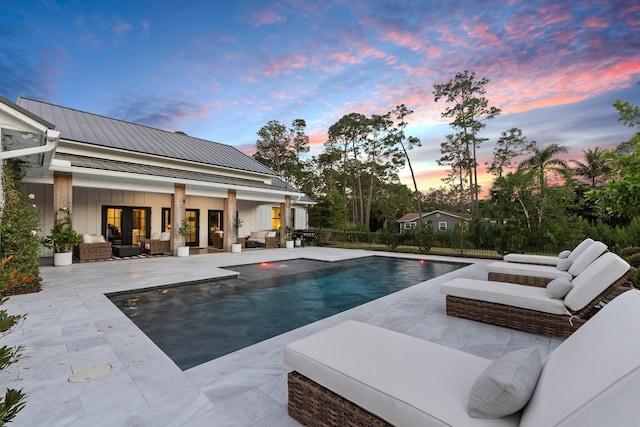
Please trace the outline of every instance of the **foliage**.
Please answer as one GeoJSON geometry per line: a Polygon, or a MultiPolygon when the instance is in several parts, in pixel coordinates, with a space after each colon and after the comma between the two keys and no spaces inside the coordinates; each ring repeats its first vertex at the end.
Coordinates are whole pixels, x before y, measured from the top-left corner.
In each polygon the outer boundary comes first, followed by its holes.
{"type": "Polygon", "coordinates": [[[628,257],[635,254],[640,253],[640,247],[636,246],[631,246],[633,247],[626,247],[619,251],[618,255],[625,259],[628,257]]]}
{"type": "Polygon", "coordinates": [[[239,229],[241,228],[243,224],[243,220],[239,217],[236,214],[236,218],[234,219],[233,226],[234,232],[236,237],[239,237],[239,229]]]}
{"type": "Polygon", "coordinates": [[[442,99],[449,104],[441,114],[442,118],[452,118],[450,125],[456,133],[447,136],[447,142],[441,145],[441,152],[443,156],[440,160],[441,163],[451,165],[453,170],[451,177],[457,176],[459,180],[461,200],[464,196],[465,180],[469,184],[471,199],[471,212],[473,217],[477,217],[478,213],[479,189],[477,174],[477,159],[476,152],[480,144],[487,139],[479,137],[479,132],[486,127],[486,121],[494,118],[500,114],[500,109],[489,105],[488,99],[484,96],[489,82],[487,78],[476,80],[475,72],[458,72],[453,79],[446,83],[434,85],[434,97],[436,102],[442,99]]]}
{"type": "Polygon", "coordinates": [[[640,268],[640,253],[636,253],[625,258],[626,261],[633,267],[637,269],[638,268],[640,268]]]}
{"type": "MultiPolygon", "coordinates": [[[[5,392],[4,398],[0,397],[0,427],[11,421],[26,404],[26,396],[21,390],[7,389],[5,392]]],[[[23,350],[22,346],[13,347],[5,346],[0,347],[0,371],[2,371],[18,361],[23,350]]],[[[10,315],[4,310],[0,310],[0,336],[10,332],[13,327],[26,316],[20,315],[10,315]]],[[[7,298],[0,298],[0,305],[6,302],[7,298]]]]}
{"type": "MultiPolygon", "coordinates": [[[[22,162],[14,160],[7,160],[3,166],[2,177],[2,185],[4,196],[4,203],[0,209],[0,259],[12,257],[11,270],[21,277],[27,280],[32,284],[39,283],[38,261],[41,244],[41,238],[37,235],[40,228],[41,213],[34,203],[35,195],[25,196],[21,190],[21,182],[24,175],[24,166],[22,162]]],[[[7,278],[6,264],[2,263],[3,279],[7,278]]],[[[8,289],[10,282],[2,281],[8,289]]]]}
{"type": "Polygon", "coordinates": [[[72,220],[69,208],[65,207],[58,209],[54,221],[54,225],[50,231],[49,235],[43,240],[43,245],[48,248],[53,248],[55,253],[67,253],[72,251],[73,247],[77,245],[80,241],[80,238],[78,234],[73,228],[72,220]]]}
{"type": "Polygon", "coordinates": [[[493,153],[493,159],[491,163],[485,163],[488,172],[499,177],[503,176],[504,170],[511,167],[515,159],[525,153],[536,141],[528,142],[521,129],[516,128],[512,128],[507,131],[503,132],[497,141],[493,153]]]}
{"type": "Polygon", "coordinates": [[[309,222],[310,226],[318,228],[327,228],[331,229],[344,230],[347,224],[347,207],[345,201],[336,189],[323,196],[317,198],[317,204],[309,207],[308,211],[309,217],[309,222]]]}
{"type": "Polygon", "coordinates": [[[179,235],[185,237],[188,232],[190,227],[188,221],[185,217],[177,231],[179,235]]]}

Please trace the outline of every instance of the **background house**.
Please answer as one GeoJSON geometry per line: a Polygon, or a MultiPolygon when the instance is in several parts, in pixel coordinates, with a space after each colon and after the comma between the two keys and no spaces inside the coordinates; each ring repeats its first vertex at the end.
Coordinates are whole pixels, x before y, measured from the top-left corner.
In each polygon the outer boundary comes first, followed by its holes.
{"type": "Polygon", "coordinates": [[[234,241],[233,224],[236,218],[243,220],[238,235],[247,237],[251,231],[280,229],[284,239],[284,227],[307,228],[307,206],[314,203],[312,199],[281,180],[275,172],[231,146],[110,118],[21,97],[14,103],[0,96],[0,160],[16,158],[26,161],[25,192],[35,195],[34,201],[43,211],[42,229],[46,233],[52,226],[55,211],[62,207],[70,208],[76,230],[80,233],[101,234],[117,243],[134,245],[155,233],[170,232],[173,252],[183,240],[189,246],[204,248],[211,245],[214,231],[222,231],[224,249],[229,250],[234,241]],[[185,217],[190,229],[184,239],[176,232],[185,217]]]}
{"type": "MultiPolygon", "coordinates": [[[[423,213],[423,224],[426,225],[430,220],[434,232],[441,231],[452,230],[455,226],[459,224],[461,217],[460,213],[455,213],[438,210],[427,213],[423,213]]],[[[407,230],[418,228],[419,213],[408,213],[396,221],[399,223],[399,231],[403,232],[407,230]]],[[[468,214],[462,214],[463,221],[469,222],[472,216],[468,214]]]]}

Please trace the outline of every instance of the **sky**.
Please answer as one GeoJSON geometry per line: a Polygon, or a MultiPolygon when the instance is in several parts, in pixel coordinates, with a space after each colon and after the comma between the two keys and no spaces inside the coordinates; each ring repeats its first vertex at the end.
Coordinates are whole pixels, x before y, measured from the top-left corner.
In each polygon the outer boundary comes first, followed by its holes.
{"type": "MultiPolygon", "coordinates": [[[[441,114],[447,104],[434,101],[433,85],[449,82],[459,72],[467,70],[489,80],[485,97],[503,113],[489,123],[480,135],[488,139],[478,150],[480,169],[489,161],[499,134],[515,126],[541,147],[554,143],[568,147],[567,159],[583,160],[582,150],[595,147],[612,148],[631,137],[633,130],[622,125],[612,104],[618,99],[640,105],[640,1],[539,0],[475,1],[417,0],[298,0],[172,1],[164,0],[106,1],[0,0],[0,95],[14,101],[20,96],[170,131],[179,130],[196,137],[232,145],[251,155],[255,151],[256,133],[272,119],[289,126],[296,119],[305,119],[313,155],[321,154],[329,127],[348,113],[385,114],[401,103],[413,110],[406,133],[419,138],[423,144],[409,153],[422,192],[441,186],[449,168],[437,166],[441,143],[452,130],[441,114]]],[[[399,173],[404,184],[412,183],[407,168],[399,173]]],[[[481,183],[487,188],[491,179],[481,174],[481,183]]]]}

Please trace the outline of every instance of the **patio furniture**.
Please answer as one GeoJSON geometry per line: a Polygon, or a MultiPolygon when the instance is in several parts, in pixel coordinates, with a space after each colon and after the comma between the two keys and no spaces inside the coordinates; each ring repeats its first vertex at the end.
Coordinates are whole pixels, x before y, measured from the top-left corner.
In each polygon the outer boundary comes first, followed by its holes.
{"type": "Polygon", "coordinates": [[[488,280],[526,285],[531,286],[544,287],[553,279],[564,277],[570,280],[577,275],[592,262],[607,251],[607,247],[604,243],[596,241],[588,245],[575,259],[571,260],[567,259],[563,266],[559,264],[557,267],[551,266],[544,266],[498,261],[488,264],[486,268],[488,273],[488,280]]]}
{"type": "MultiPolygon", "coordinates": [[[[258,247],[271,248],[278,248],[279,244],[279,239],[277,235],[276,231],[254,231],[256,232],[251,232],[250,236],[246,238],[246,245],[250,242],[256,242],[258,245],[258,247]]],[[[256,247],[255,245],[250,247],[256,247]]]]}
{"type": "Polygon", "coordinates": [[[221,249],[223,248],[223,242],[224,244],[223,237],[223,232],[221,231],[217,231],[212,233],[211,237],[212,245],[214,248],[221,249]]]}
{"type": "Polygon", "coordinates": [[[80,261],[84,261],[106,259],[110,259],[112,254],[111,243],[106,241],[104,237],[100,235],[86,234],[81,234],[81,241],[78,245],[74,247],[74,256],[80,261]]]}
{"type": "Polygon", "coordinates": [[[140,246],[132,245],[117,245],[113,247],[113,255],[117,257],[128,257],[140,255],[141,250],[140,246]]]}
{"type": "Polygon", "coordinates": [[[446,297],[446,315],[485,322],[544,335],[567,337],[583,325],[598,311],[600,303],[612,300],[623,292],[632,288],[631,279],[635,271],[628,263],[615,254],[610,252],[601,256],[571,281],[572,287],[568,294],[562,299],[549,297],[546,288],[500,282],[461,278],[454,279],[441,285],[440,290],[446,297]]]}
{"type": "Polygon", "coordinates": [[[141,239],[140,242],[142,251],[148,254],[154,255],[157,254],[170,253],[171,251],[170,239],[171,237],[169,232],[164,232],[157,234],[152,234],[151,239],[141,239]]]}
{"type": "Polygon", "coordinates": [[[296,239],[300,239],[301,241],[303,248],[305,244],[309,244],[313,243],[314,247],[316,244],[316,236],[317,234],[315,230],[311,230],[307,229],[308,230],[295,230],[294,232],[294,236],[296,239]]]}
{"type": "Polygon", "coordinates": [[[507,262],[540,265],[557,266],[562,259],[568,259],[572,262],[595,240],[588,238],[584,240],[571,251],[563,251],[558,254],[558,256],[549,256],[525,254],[512,253],[504,255],[503,260],[507,262]]]}
{"type": "MultiPolygon", "coordinates": [[[[609,304],[583,327],[558,346],[541,364],[514,363],[512,371],[522,369],[531,374],[523,381],[522,394],[513,405],[509,405],[510,384],[491,402],[506,414],[524,403],[524,407],[500,418],[477,418],[468,415],[470,395],[490,398],[487,390],[478,389],[480,378],[487,376],[515,353],[510,353],[494,362],[465,352],[378,327],[353,321],[347,321],[289,344],[284,350],[284,363],[294,371],[289,373],[289,415],[301,423],[311,426],[511,426],[531,427],[559,425],[567,426],[636,425],[640,417],[640,406],[636,403],[640,380],[640,328],[628,327],[640,322],[640,291],[634,290],[621,295],[609,304]]],[[[518,354],[532,350],[522,348],[518,354]]]]}

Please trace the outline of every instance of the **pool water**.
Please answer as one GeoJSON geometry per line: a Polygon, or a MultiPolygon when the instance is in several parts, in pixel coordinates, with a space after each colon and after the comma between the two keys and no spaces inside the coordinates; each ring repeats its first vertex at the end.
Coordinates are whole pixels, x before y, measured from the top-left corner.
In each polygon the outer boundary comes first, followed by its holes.
{"type": "Polygon", "coordinates": [[[187,285],[160,288],[109,295],[110,299],[183,370],[370,301],[460,268],[468,264],[384,257],[370,257],[337,262],[325,262],[305,259],[227,267],[227,269],[240,273],[238,277],[187,285]]]}

